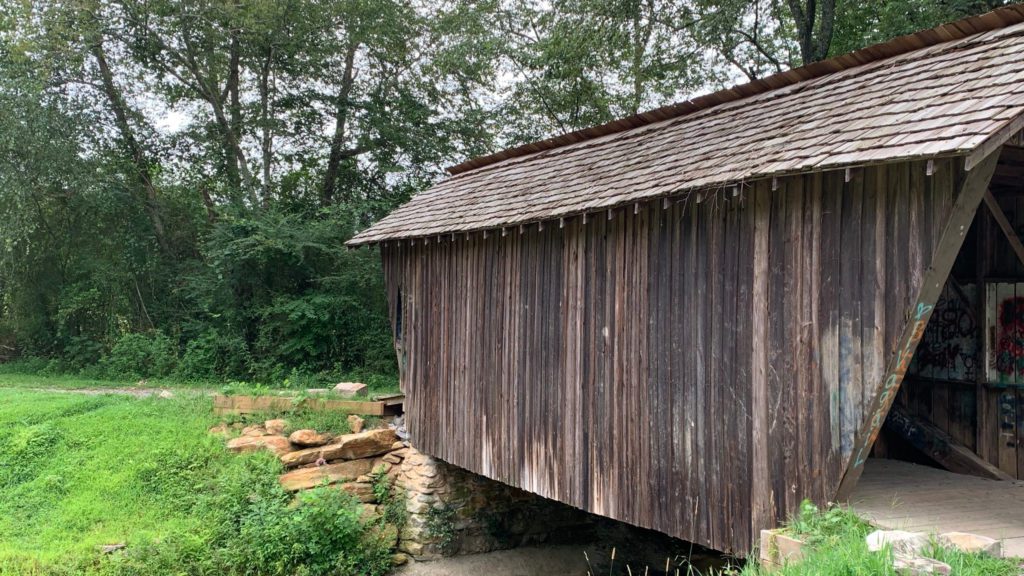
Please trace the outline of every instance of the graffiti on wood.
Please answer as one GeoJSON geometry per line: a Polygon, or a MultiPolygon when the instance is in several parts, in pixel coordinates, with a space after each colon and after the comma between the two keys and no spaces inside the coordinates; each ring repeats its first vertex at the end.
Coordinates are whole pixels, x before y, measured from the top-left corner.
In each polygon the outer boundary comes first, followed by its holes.
{"type": "Polygon", "coordinates": [[[977,335],[978,325],[973,312],[977,297],[977,288],[973,285],[963,285],[961,296],[952,286],[947,284],[936,304],[935,310],[919,345],[911,372],[919,376],[943,380],[972,381],[976,379],[977,361],[977,335]]]}
{"type": "Polygon", "coordinates": [[[913,322],[908,336],[898,353],[895,370],[887,377],[878,400],[878,405],[869,417],[870,427],[869,441],[863,444],[855,456],[852,467],[857,468],[863,465],[867,458],[895,398],[896,393],[913,359],[915,348],[922,338],[931,315],[935,306],[921,301],[916,307],[913,317],[913,322]]]}
{"type": "Polygon", "coordinates": [[[988,285],[987,338],[988,378],[990,382],[1009,385],[1024,385],[1024,284],[1004,283],[992,283],[988,285]]]}

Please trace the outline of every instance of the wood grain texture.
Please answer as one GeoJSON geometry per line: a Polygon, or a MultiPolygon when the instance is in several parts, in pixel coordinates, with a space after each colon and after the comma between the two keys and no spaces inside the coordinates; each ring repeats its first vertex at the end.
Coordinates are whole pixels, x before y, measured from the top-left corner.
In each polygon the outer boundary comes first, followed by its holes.
{"type": "Polygon", "coordinates": [[[935,230],[943,231],[963,175],[953,159],[935,161],[944,178],[924,177],[925,162],[866,168],[848,183],[841,172],[780,178],[774,191],[769,180],[754,181],[739,189],[685,194],[558,225],[499,234],[460,234],[440,242],[407,241],[386,243],[382,252],[398,347],[405,357],[401,385],[407,396],[407,424],[417,448],[455,465],[577,507],[728,552],[744,554],[753,546],[752,534],[791,515],[804,497],[822,504],[832,499],[873,390],[877,387],[933,258],[935,230]]]}
{"type": "MultiPolygon", "coordinates": [[[[898,303],[910,302],[912,306],[890,306],[890,311],[903,311],[904,323],[887,322],[887,330],[897,335],[887,334],[886,338],[892,342],[892,353],[889,357],[883,379],[870,390],[870,400],[865,406],[865,417],[855,437],[850,459],[836,493],[836,501],[845,501],[852,492],[888,412],[896,398],[923,334],[987,188],[999,159],[998,150],[961,178],[948,216],[944,218],[938,242],[928,259],[929,263],[926,271],[916,271],[912,259],[903,260],[903,254],[911,252],[904,246],[894,246],[895,258],[902,265],[894,268],[890,278],[911,279],[890,286],[890,296],[895,294],[898,303]]],[[[910,209],[893,212],[890,220],[901,220],[893,234],[902,243],[904,236],[898,229],[903,227],[903,221],[912,219],[912,204],[910,209]]],[[[906,193],[896,195],[911,198],[918,192],[908,185],[906,193]]],[[[908,181],[898,176],[895,190],[901,190],[899,184],[908,181]]],[[[908,238],[908,243],[919,243],[920,236],[908,238]]],[[[899,175],[906,173],[906,168],[901,166],[896,170],[899,175]]],[[[899,207],[904,203],[898,199],[895,203],[899,207]]]]}

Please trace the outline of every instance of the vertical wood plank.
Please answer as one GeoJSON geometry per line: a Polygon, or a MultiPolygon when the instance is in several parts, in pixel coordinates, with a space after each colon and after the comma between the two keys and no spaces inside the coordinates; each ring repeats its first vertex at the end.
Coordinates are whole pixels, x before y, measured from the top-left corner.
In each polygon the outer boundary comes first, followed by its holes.
{"type": "Polygon", "coordinates": [[[852,449],[853,438],[861,418],[863,395],[862,315],[862,300],[866,278],[862,271],[865,263],[862,235],[864,228],[862,220],[864,193],[864,178],[862,173],[852,180],[842,196],[841,234],[839,251],[842,255],[839,282],[840,331],[839,336],[839,386],[841,413],[840,418],[840,445],[841,459],[845,461],[852,449]]]}
{"type": "Polygon", "coordinates": [[[770,420],[768,369],[769,322],[770,236],[772,221],[772,210],[770,190],[766,182],[762,181],[755,188],[754,213],[754,236],[751,341],[752,352],[751,389],[751,455],[752,459],[750,496],[751,504],[751,534],[756,533],[761,527],[771,525],[775,512],[775,505],[769,465],[769,440],[772,435],[772,426],[770,420]]]}
{"type": "Polygon", "coordinates": [[[899,351],[889,362],[885,378],[873,393],[868,412],[869,416],[858,433],[851,461],[836,492],[838,501],[845,501],[855,486],[872,445],[890,408],[939,296],[962,244],[964,237],[992,177],[999,155],[998,150],[967,174],[958,193],[949,217],[941,235],[938,247],[922,280],[922,285],[915,298],[916,303],[911,310],[911,320],[901,331],[899,351]]]}

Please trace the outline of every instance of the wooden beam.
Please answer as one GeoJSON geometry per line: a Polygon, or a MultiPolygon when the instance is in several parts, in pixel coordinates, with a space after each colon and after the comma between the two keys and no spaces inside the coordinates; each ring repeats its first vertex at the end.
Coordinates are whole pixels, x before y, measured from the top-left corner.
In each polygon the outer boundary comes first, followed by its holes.
{"type": "Polygon", "coordinates": [[[976,326],[975,336],[976,340],[975,361],[975,395],[976,417],[975,437],[977,453],[984,459],[990,462],[995,451],[990,432],[993,423],[989,394],[986,386],[987,382],[986,326],[987,302],[987,291],[985,287],[985,277],[989,273],[991,256],[989,231],[991,218],[987,212],[979,210],[976,217],[977,229],[975,263],[976,306],[975,310],[976,326]]]}
{"type": "Polygon", "coordinates": [[[989,210],[1010,244],[1022,265],[1024,265],[1024,245],[1021,241],[998,202],[989,190],[985,190],[984,199],[985,203],[989,210]]]}
{"type": "Polygon", "coordinates": [[[395,415],[401,412],[405,396],[391,396],[385,401],[361,401],[329,399],[310,397],[297,402],[292,397],[272,396],[235,396],[217,395],[213,397],[214,413],[218,415],[235,414],[250,414],[264,412],[286,412],[301,408],[312,411],[323,412],[334,411],[375,416],[395,415]]]}
{"type": "Polygon", "coordinates": [[[930,422],[910,416],[899,407],[893,407],[885,424],[886,429],[902,437],[919,450],[951,472],[972,475],[996,480],[1013,481],[1013,477],[981,458],[967,447],[960,444],[945,432],[930,422]]]}
{"type": "Polygon", "coordinates": [[[1024,127],[1024,114],[1009,121],[999,130],[993,134],[984,142],[968,155],[965,161],[965,168],[970,171],[983,162],[990,156],[994,155],[998,155],[1004,144],[1014,138],[1024,127]]]}
{"type": "Polygon", "coordinates": [[[889,361],[882,380],[876,385],[870,400],[865,407],[865,419],[855,436],[850,458],[838,487],[834,501],[841,502],[846,501],[855,487],[873,445],[887,416],[918,345],[968,230],[990,181],[999,157],[997,148],[969,172],[965,177],[938,241],[929,267],[924,273],[916,302],[910,310],[910,316],[900,335],[897,351],[889,361]]]}
{"type": "Polygon", "coordinates": [[[773,525],[775,503],[773,499],[769,455],[769,433],[771,426],[768,375],[769,304],[768,300],[770,276],[769,265],[771,211],[771,193],[763,183],[755,184],[754,199],[754,251],[751,323],[752,330],[751,415],[752,444],[751,449],[751,530],[753,534],[766,527],[773,525]]]}

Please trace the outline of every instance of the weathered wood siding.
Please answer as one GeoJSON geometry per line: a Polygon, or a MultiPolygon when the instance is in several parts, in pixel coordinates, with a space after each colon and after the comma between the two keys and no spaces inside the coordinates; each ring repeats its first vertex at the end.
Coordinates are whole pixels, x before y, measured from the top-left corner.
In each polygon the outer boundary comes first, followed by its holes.
{"type": "MultiPolygon", "coordinates": [[[[1024,479],[1024,374],[1021,370],[1021,350],[1012,345],[1024,321],[1024,309],[1001,310],[1001,305],[1007,298],[1024,298],[1024,267],[986,208],[981,207],[954,268],[953,277],[945,286],[897,401],[908,415],[927,421],[1011,476],[1024,479]],[[1012,369],[1000,369],[1000,364],[1008,361],[1012,369]],[[1003,331],[1009,334],[1009,342],[1002,339],[1003,331]]],[[[1020,166],[1024,165],[1024,151],[1007,145],[1003,150],[993,186],[997,200],[1014,230],[1024,229],[1024,198],[1021,194],[1020,166]]]]}
{"type": "Polygon", "coordinates": [[[488,477],[591,511],[718,549],[743,554],[751,548],[753,530],[790,515],[804,497],[823,502],[833,497],[869,393],[878,385],[904,327],[961,177],[955,161],[936,161],[936,174],[927,177],[924,162],[856,169],[848,183],[842,171],[790,177],[752,182],[736,194],[729,190],[637,205],[635,209],[589,215],[520,230],[387,243],[382,249],[402,365],[409,431],[420,450],[488,477]]]}

